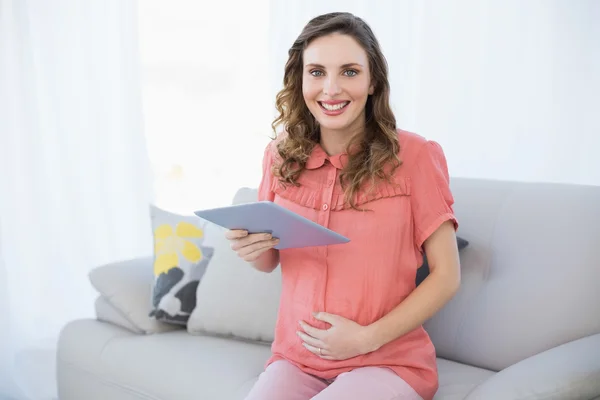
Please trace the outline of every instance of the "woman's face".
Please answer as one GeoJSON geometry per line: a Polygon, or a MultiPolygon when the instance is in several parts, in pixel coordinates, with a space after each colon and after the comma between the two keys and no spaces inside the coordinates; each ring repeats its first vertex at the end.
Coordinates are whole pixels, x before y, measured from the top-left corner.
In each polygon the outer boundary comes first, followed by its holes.
{"type": "Polygon", "coordinates": [[[366,52],[353,37],[337,33],[315,39],[303,52],[303,82],[302,86],[304,100],[308,108],[320,125],[322,133],[334,132],[352,135],[358,132],[364,127],[365,115],[365,106],[369,95],[373,93],[373,88],[370,77],[369,62],[366,52]]]}

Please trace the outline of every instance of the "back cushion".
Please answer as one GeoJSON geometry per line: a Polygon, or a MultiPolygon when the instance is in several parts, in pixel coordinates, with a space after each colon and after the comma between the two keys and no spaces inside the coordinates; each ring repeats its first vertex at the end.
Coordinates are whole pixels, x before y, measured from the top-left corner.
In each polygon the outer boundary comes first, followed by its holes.
{"type": "Polygon", "coordinates": [[[460,224],[459,235],[469,241],[469,245],[461,252],[462,284],[459,293],[435,316],[425,324],[440,357],[494,370],[500,370],[521,360],[563,343],[600,332],[600,215],[600,187],[553,184],[504,182],[454,178],[451,184],[456,203],[455,210],[460,224]]]}

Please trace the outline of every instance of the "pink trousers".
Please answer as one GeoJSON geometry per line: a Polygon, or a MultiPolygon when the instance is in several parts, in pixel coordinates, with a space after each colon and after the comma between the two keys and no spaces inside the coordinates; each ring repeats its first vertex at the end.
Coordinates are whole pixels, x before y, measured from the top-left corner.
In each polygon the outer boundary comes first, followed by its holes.
{"type": "Polygon", "coordinates": [[[276,361],[267,367],[247,396],[246,400],[348,400],[422,400],[420,396],[403,380],[392,371],[386,368],[370,367],[361,368],[340,374],[332,383],[305,373],[287,361],[276,361]]]}

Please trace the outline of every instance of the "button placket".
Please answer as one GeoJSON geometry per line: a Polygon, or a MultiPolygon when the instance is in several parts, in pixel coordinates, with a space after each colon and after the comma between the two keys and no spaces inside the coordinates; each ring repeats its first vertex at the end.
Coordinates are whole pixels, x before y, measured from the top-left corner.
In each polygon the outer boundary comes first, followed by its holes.
{"type": "Polygon", "coordinates": [[[337,169],[330,165],[327,177],[323,189],[322,198],[321,196],[322,203],[320,206],[320,211],[319,223],[324,226],[328,228],[331,207],[331,203],[333,198],[333,191],[335,179],[337,174],[337,169]]]}
{"type": "MultiPolygon", "coordinates": [[[[323,186],[323,192],[321,198],[322,203],[320,208],[319,219],[320,224],[326,227],[329,227],[329,223],[331,210],[331,203],[333,199],[333,194],[334,184],[337,174],[337,168],[329,164],[329,170],[323,186]]],[[[322,290],[322,307],[323,311],[327,312],[327,295],[328,277],[329,275],[327,258],[328,250],[328,246],[320,246],[319,251],[322,258],[323,266],[323,274],[324,276],[322,290]]]]}

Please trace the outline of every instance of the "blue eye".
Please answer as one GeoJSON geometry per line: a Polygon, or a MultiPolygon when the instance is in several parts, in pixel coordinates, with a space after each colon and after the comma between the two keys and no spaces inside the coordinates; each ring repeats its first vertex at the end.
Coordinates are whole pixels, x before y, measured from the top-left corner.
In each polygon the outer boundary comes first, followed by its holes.
{"type": "Polygon", "coordinates": [[[312,70],[314,71],[310,71],[310,74],[316,77],[318,76],[322,76],[322,71],[318,70],[312,70]]]}
{"type": "Polygon", "coordinates": [[[348,76],[352,77],[357,75],[359,73],[355,70],[347,70],[346,69],[345,74],[348,76]]]}

